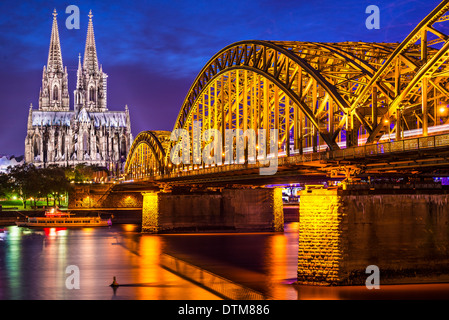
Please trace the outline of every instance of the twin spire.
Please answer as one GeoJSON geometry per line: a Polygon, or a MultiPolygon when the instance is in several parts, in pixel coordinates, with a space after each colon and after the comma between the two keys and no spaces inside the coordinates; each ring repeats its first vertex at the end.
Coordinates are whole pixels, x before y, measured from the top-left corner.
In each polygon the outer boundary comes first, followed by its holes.
{"type": "MultiPolygon", "coordinates": [[[[75,101],[74,106],[75,111],[80,111],[83,107],[90,111],[98,111],[102,112],[107,110],[107,74],[103,72],[101,67],[99,68],[92,17],[94,17],[91,10],[88,16],[89,18],[83,63],[81,63],[81,55],[79,55],[77,78],[77,85],[74,94],[75,101]]],[[[46,111],[69,111],[68,80],[67,68],[63,66],[62,56],[57,21],[57,14],[56,9],[53,12],[53,20],[47,66],[44,66],[43,78],[39,101],[39,109],[46,111]]]]}
{"type": "Polygon", "coordinates": [[[93,15],[91,9],[88,16],[89,17],[88,28],[86,40],[85,50],[84,57],[84,66],[83,64],[84,69],[91,73],[98,71],[98,62],[96,49],[94,32],[92,19],[93,15]]]}
{"type": "MultiPolygon", "coordinates": [[[[60,41],[59,36],[57,20],[57,13],[55,8],[53,14],[53,21],[51,35],[50,46],[47,65],[47,70],[55,72],[63,72],[63,65],[60,41]]],[[[85,47],[83,68],[89,71],[89,73],[93,72],[98,71],[98,61],[96,49],[94,31],[92,18],[93,16],[91,9],[88,16],[89,17],[88,28],[86,42],[85,47]]]]}
{"type": "Polygon", "coordinates": [[[57,13],[55,8],[53,15],[53,21],[51,34],[51,38],[49,52],[47,66],[47,70],[55,72],[63,72],[63,65],[59,35],[57,21],[57,13]]]}

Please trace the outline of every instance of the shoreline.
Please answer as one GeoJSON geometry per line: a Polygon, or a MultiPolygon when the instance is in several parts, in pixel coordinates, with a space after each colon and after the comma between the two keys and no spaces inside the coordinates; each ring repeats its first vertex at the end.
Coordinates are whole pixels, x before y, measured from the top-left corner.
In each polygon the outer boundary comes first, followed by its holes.
{"type": "MultiPolygon", "coordinates": [[[[120,211],[108,209],[106,210],[100,209],[82,210],[78,210],[74,209],[69,211],[74,213],[78,216],[90,216],[100,214],[101,218],[108,219],[112,217],[113,224],[141,224],[142,219],[141,214],[141,210],[120,210],[120,211]]],[[[8,226],[15,225],[15,221],[22,221],[26,219],[26,217],[35,217],[44,216],[45,210],[29,210],[25,211],[21,210],[15,210],[11,211],[0,211],[0,226],[8,226]]]]}
{"type": "MultiPolygon", "coordinates": [[[[78,216],[90,216],[99,214],[103,218],[108,219],[112,217],[113,224],[142,224],[142,209],[138,208],[122,208],[118,209],[110,208],[102,209],[104,208],[80,209],[64,209],[63,207],[62,211],[68,210],[78,216]]],[[[0,226],[6,226],[15,225],[16,221],[24,220],[28,217],[44,216],[45,210],[43,209],[39,209],[35,210],[6,210],[0,211],[0,226]]],[[[286,205],[284,208],[284,223],[293,222],[299,222],[299,210],[298,206],[292,205],[286,205]]]]}

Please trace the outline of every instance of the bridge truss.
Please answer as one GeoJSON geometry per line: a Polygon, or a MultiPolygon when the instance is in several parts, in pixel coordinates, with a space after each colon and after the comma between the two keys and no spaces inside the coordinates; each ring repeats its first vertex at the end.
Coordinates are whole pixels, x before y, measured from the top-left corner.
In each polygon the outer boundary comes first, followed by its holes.
{"type": "MultiPolygon", "coordinates": [[[[224,138],[227,130],[235,129],[234,147],[241,138],[248,144],[250,138],[241,135],[240,131],[266,129],[268,135],[271,128],[279,132],[276,144],[279,155],[287,157],[326,150],[335,151],[351,147],[375,145],[383,141],[399,141],[408,137],[425,137],[436,133],[449,131],[449,68],[446,62],[449,57],[449,36],[444,33],[444,22],[448,20],[449,1],[443,1],[415,27],[402,43],[371,43],[359,42],[325,43],[282,41],[242,41],[229,45],[213,56],[196,77],[184,101],[173,129],[185,129],[188,133],[191,145],[189,159],[180,165],[172,165],[170,151],[178,141],[169,141],[169,133],[154,135],[147,131],[138,135],[127,160],[126,173],[135,178],[138,171],[148,176],[193,169],[205,169],[204,161],[195,161],[193,149],[198,148],[203,149],[210,141],[199,140],[200,146],[195,145],[195,134],[202,134],[209,129],[217,129],[224,138]],[[163,139],[164,143],[157,143],[156,139],[163,139]],[[142,157],[146,152],[147,158],[142,157]]],[[[221,148],[214,148],[213,152],[222,151],[222,163],[226,165],[239,164],[241,160],[233,156],[231,161],[225,162],[225,138],[220,140],[221,148]]],[[[247,152],[244,161],[249,161],[247,152]]]]}

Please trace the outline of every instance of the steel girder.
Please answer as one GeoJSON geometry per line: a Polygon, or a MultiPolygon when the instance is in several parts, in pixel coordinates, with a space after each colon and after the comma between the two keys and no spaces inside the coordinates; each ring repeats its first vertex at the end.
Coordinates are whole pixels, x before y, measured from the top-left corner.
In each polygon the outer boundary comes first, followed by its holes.
{"type": "Polygon", "coordinates": [[[169,142],[170,132],[166,131],[145,131],[138,134],[134,141],[128,154],[124,170],[125,174],[131,177],[151,175],[154,175],[158,172],[163,173],[166,166],[166,149],[168,148],[169,142]]]}
{"type": "Polygon", "coordinates": [[[410,128],[410,116],[412,112],[418,117],[417,128],[421,122],[422,136],[428,135],[429,101],[431,97],[434,109],[433,120],[434,124],[438,125],[437,102],[447,103],[449,96],[446,88],[448,68],[445,64],[448,58],[449,38],[446,34],[436,29],[434,25],[449,20],[444,15],[449,8],[449,1],[442,1],[431,13],[424,18],[395,50],[381,66],[371,79],[368,85],[360,94],[351,106],[351,110],[356,110],[360,104],[371,103],[373,110],[377,107],[374,98],[373,90],[388,82],[393,85],[394,93],[382,92],[385,101],[384,105],[385,111],[379,121],[371,121],[372,130],[367,139],[366,144],[376,143],[388,129],[393,129],[396,133],[396,139],[400,139],[405,125],[410,128]],[[444,42],[443,46],[437,49],[428,46],[432,44],[444,42]],[[416,112],[416,106],[422,107],[420,112],[416,112]],[[428,36],[436,38],[428,42],[428,36]]]}
{"type": "MultiPolygon", "coordinates": [[[[420,129],[425,137],[430,121],[435,126],[448,123],[449,119],[438,114],[437,107],[449,102],[449,71],[446,66],[449,53],[449,37],[434,25],[449,20],[444,14],[449,9],[448,0],[442,2],[426,17],[416,27],[401,43],[372,43],[358,42],[324,43],[285,41],[260,41],[256,40],[242,41],[227,46],[214,55],[202,69],[190,87],[174,125],[174,129],[186,129],[192,139],[195,133],[195,122],[201,123],[200,134],[209,129],[217,129],[223,134],[226,129],[279,129],[279,150],[284,150],[288,156],[292,140],[294,149],[301,153],[308,146],[318,152],[323,145],[332,150],[356,145],[377,143],[386,132],[395,134],[394,139],[403,139],[404,130],[420,129]]],[[[172,140],[166,149],[164,164],[169,164],[170,149],[177,142],[172,140]]]]}
{"type": "Polygon", "coordinates": [[[223,131],[225,129],[281,129],[279,135],[284,148],[288,148],[291,137],[296,148],[302,148],[304,137],[312,135],[312,141],[308,145],[319,144],[315,133],[319,133],[321,139],[331,150],[338,149],[337,138],[340,128],[333,125],[343,121],[347,115],[354,90],[375,72],[375,68],[368,63],[374,61],[381,63],[393,49],[389,47],[370,48],[367,44],[364,48],[369,51],[379,51],[381,54],[359,55],[343,50],[344,46],[359,47],[360,43],[328,44],[293,42],[243,41],[231,45],[218,52],[206,65],[199,74],[190,89],[176,121],[174,129],[185,129],[191,131],[193,127],[193,121],[204,121],[203,115],[209,116],[212,108],[218,115],[213,122],[213,128],[223,131]],[[251,112],[260,108],[261,120],[252,128],[246,121],[251,118],[251,112]],[[233,119],[227,124],[222,120],[226,118],[233,119]],[[256,99],[251,98],[256,93],[256,99]],[[279,121],[285,126],[279,126],[279,121]]]}

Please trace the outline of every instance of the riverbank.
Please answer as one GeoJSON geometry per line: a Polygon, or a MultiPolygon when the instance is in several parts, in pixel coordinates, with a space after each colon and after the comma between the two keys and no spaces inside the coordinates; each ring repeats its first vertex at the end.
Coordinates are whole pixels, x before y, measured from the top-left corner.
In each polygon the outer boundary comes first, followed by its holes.
{"type": "MultiPolygon", "coordinates": [[[[74,209],[69,211],[77,216],[83,217],[90,216],[96,216],[99,214],[102,218],[107,219],[112,218],[113,224],[141,224],[141,209],[137,210],[116,210],[112,209],[78,210],[74,209]]],[[[14,225],[16,221],[22,221],[29,217],[43,217],[45,214],[45,210],[40,209],[38,210],[29,210],[25,211],[21,210],[1,211],[0,214],[0,226],[5,226],[14,225]]]]}
{"type": "MultiPolygon", "coordinates": [[[[126,209],[118,209],[108,208],[106,209],[72,209],[69,211],[79,216],[95,216],[99,214],[102,218],[107,219],[112,218],[113,224],[137,224],[141,225],[142,221],[142,211],[140,208],[126,209]]],[[[24,220],[28,217],[40,217],[45,215],[45,209],[38,209],[36,210],[8,210],[0,211],[0,226],[14,225],[17,220],[24,220]]],[[[297,205],[284,205],[284,222],[286,223],[299,221],[299,209],[297,205]]],[[[61,210],[66,211],[67,209],[62,208],[61,210]]]]}

